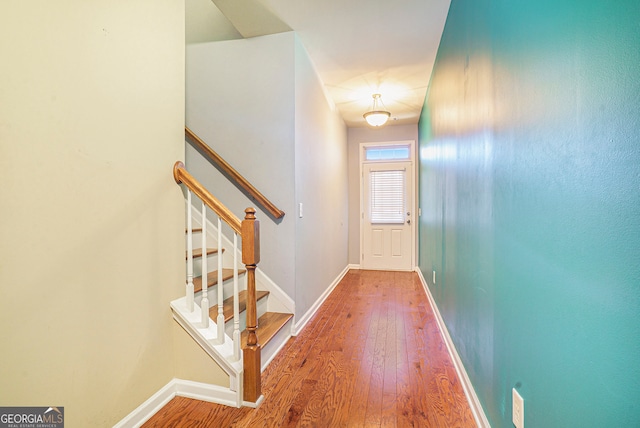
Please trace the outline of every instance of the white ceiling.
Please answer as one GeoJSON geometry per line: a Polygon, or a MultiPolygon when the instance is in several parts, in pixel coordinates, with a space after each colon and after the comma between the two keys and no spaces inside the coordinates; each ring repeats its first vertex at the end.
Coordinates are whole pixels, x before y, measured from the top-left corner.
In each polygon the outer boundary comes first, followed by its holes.
{"type": "Polygon", "coordinates": [[[235,39],[276,33],[293,30],[298,34],[326,87],[327,92],[337,107],[348,127],[367,126],[362,116],[372,106],[372,94],[380,92],[384,104],[391,113],[391,125],[412,124],[417,123],[422,106],[449,6],[449,0],[186,0],[187,43],[235,39]]]}

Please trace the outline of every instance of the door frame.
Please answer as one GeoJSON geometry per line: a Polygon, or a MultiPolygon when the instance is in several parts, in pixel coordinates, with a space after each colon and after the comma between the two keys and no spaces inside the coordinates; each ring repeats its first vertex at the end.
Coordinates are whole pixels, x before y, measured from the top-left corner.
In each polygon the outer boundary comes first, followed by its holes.
{"type": "Polygon", "coordinates": [[[416,239],[417,225],[419,220],[417,198],[418,194],[417,183],[416,150],[415,140],[403,140],[399,141],[366,142],[359,144],[359,229],[360,234],[359,239],[359,265],[362,265],[364,253],[364,229],[365,225],[364,216],[365,211],[364,202],[364,169],[363,167],[365,163],[380,163],[411,162],[412,173],[410,177],[412,189],[408,203],[411,214],[410,232],[411,240],[411,270],[415,270],[417,257],[416,239]],[[410,158],[407,160],[393,160],[367,161],[365,158],[365,152],[367,148],[376,147],[391,147],[393,146],[409,146],[409,154],[410,158]]]}

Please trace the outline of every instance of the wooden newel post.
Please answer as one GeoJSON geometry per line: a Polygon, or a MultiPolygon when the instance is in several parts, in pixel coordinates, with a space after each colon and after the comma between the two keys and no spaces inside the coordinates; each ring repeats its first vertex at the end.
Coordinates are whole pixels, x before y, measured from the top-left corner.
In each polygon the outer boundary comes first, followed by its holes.
{"type": "Polygon", "coordinates": [[[242,236],[242,263],[246,265],[247,281],[247,303],[246,314],[247,344],[243,350],[244,366],[243,386],[244,390],[244,401],[256,403],[261,395],[261,352],[256,333],[257,327],[257,312],[255,276],[255,271],[260,258],[259,221],[256,220],[254,208],[246,208],[245,217],[241,224],[242,236]]]}

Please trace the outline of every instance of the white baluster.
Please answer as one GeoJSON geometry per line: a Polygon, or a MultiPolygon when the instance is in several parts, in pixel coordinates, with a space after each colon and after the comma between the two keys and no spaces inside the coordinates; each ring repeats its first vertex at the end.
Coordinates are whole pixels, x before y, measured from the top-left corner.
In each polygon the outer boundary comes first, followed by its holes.
{"type": "Polygon", "coordinates": [[[217,295],[218,305],[217,328],[217,343],[222,344],[225,342],[225,335],[224,302],[223,270],[223,254],[222,249],[223,245],[222,240],[222,223],[220,217],[218,217],[218,224],[217,222],[218,230],[217,240],[218,256],[218,270],[217,295]]]}
{"type": "Polygon", "coordinates": [[[239,295],[238,272],[238,263],[237,259],[238,245],[238,237],[237,233],[234,233],[233,252],[233,273],[234,317],[233,345],[234,351],[234,356],[236,361],[240,359],[241,343],[240,325],[239,308],[239,295]]]}
{"type": "Polygon", "coordinates": [[[206,214],[206,205],[202,201],[202,273],[201,277],[202,281],[202,289],[201,312],[201,320],[203,328],[209,328],[209,310],[208,289],[207,249],[206,238],[207,234],[206,227],[207,223],[206,214]]]}
{"type": "Polygon", "coordinates": [[[187,307],[190,312],[194,312],[194,295],[193,272],[193,245],[192,222],[191,190],[187,190],[187,272],[186,295],[186,299],[187,307]]]}

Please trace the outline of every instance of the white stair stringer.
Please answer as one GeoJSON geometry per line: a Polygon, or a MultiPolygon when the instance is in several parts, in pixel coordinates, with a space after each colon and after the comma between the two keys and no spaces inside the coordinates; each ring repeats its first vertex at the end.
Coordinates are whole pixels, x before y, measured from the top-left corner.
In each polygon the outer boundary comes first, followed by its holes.
{"type": "Polygon", "coordinates": [[[243,403],[243,367],[242,358],[234,360],[232,340],[228,335],[225,339],[225,343],[221,345],[215,344],[217,331],[215,322],[211,321],[208,328],[201,328],[201,310],[199,306],[194,305],[194,311],[189,311],[186,304],[186,298],[182,297],[171,302],[170,304],[174,318],[196,341],[199,345],[229,376],[229,391],[233,393],[236,397],[235,406],[240,408],[243,403]]]}
{"type": "MultiPolygon", "coordinates": [[[[269,277],[258,267],[255,272],[256,288],[258,290],[264,290],[270,292],[267,303],[267,311],[272,312],[278,312],[294,314],[294,318],[291,320],[295,320],[295,302],[269,277]]],[[[287,328],[290,337],[295,335],[294,323],[290,321],[290,328],[287,328]]],[[[284,342],[286,343],[287,338],[284,342]]]]}
{"type": "MultiPolygon", "coordinates": [[[[233,329],[233,319],[227,322],[225,328],[226,332],[225,343],[221,345],[216,344],[217,332],[216,319],[209,318],[209,328],[202,328],[200,303],[202,298],[202,293],[196,293],[193,312],[188,310],[186,297],[182,297],[171,302],[173,317],[196,342],[229,376],[229,387],[225,389],[229,396],[235,396],[234,405],[238,407],[245,405],[254,406],[258,403],[248,403],[243,401],[243,370],[242,353],[239,360],[235,360],[232,341],[233,329]]],[[[268,296],[258,301],[257,316],[259,317],[266,312],[277,312],[295,314],[295,302],[258,267],[255,272],[256,290],[269,292],[268,296]]],[[[263,371],[284,346],[295,331],[293,317],[261,350],[261,370],[263,371]]],[[[210,258],[222,257],[223,269],[233,269],[233,241],[223,234],[220,251],[210,258]]],[[[208,287],[209,306],[217,305],[217,287],[223,286],[225,298],[233,294],[233,279],[208,287]]],[[[207,219],[207,247],[219,247],[217,241],[217,225],[207,219]]],[[[197,209],[193,207],[192,227],[196,229],[202,227],[202,219],[197,209]]],[[[246,274],[241,274],[239,280],[239,290],[246,290],[246,274]]],[[[241,248],[237,248],[236,257],[239,269],[243,269],[241,248]]],[[[240,314],[240,331],[244,330],[246,323],[246,311],[240,314]]],[[[199,261],[194,261],[194,275],[201,275],[199,261]]],[[[210,270],[218,269],[217,263],[209,263],[210,270]]],[[[194,239],[194,244],[198,247],[200,239],[194,239]]]]}

